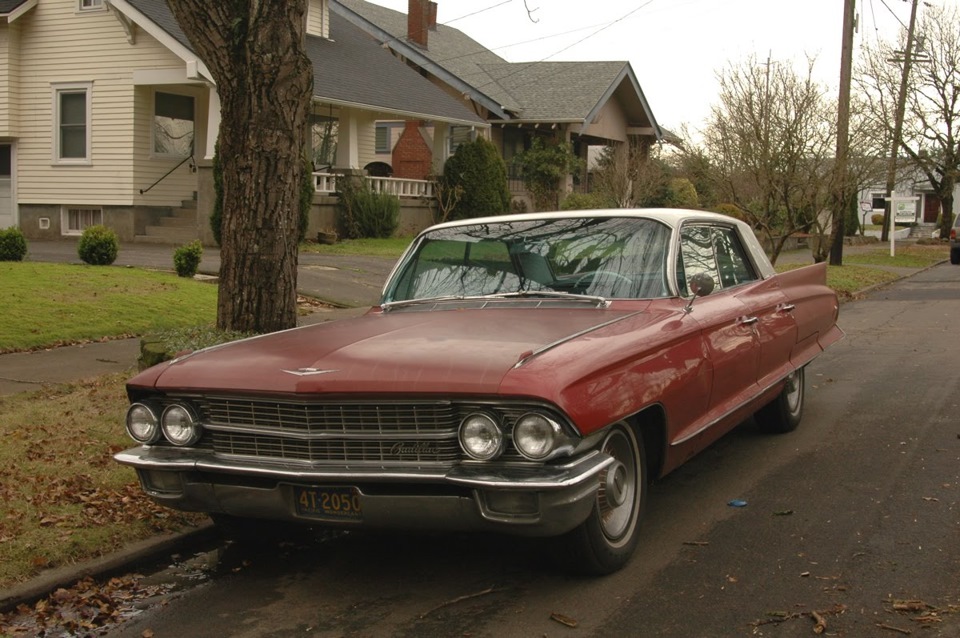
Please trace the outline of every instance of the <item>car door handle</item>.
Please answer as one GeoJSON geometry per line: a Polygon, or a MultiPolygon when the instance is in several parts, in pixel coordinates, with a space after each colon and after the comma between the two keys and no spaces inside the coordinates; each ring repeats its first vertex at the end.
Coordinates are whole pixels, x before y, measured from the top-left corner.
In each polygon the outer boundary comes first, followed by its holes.
{"type": "Polygon", "coordinates": [[[738,322],[743,325],[750,325],[758,323],[758,317],[753,316],[751,317],[741,317],[738,322]]]}
{"type": "Polygon", "coordinates": [[[791,312],[797,307],[793,304],[782,304],[779,309],[780,312],[791,312]]]}

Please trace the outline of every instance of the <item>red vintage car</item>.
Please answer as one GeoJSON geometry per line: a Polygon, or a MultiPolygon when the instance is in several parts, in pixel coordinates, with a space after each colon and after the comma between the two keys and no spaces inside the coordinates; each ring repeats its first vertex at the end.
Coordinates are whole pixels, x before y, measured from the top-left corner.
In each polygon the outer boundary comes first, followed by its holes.
{"type": "Polygon", "coordinates": [[[837,296],[825,284],[825,265],[812,265],[777,275],[748,225],[723,215],[681,210],[608,210],[506,216],[447,223],[427,229],[414,240],[389,277],[380,304],[360,318],[289,330],[202,350],[146,370],[128,382],[127,431],[140,445],[115,455],[118,462],[135,467],[144,490],[157,502],[179,509],[208,512],[222,524],[265,518],[327,526],[488,531],[561,538],[572,566],[585,573],[606,574],[622,567],[636,547],[649,479],[665,475],[750,416],[767,432],[794,430],[802,417],[805,365],[840,337],[837,296]]]}

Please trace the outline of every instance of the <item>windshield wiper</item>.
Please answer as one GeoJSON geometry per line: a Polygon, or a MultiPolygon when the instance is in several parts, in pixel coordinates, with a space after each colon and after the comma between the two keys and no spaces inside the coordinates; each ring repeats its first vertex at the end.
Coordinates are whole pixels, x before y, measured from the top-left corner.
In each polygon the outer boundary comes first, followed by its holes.
{"type": "Polygon", "coordinates": [[[384,302],[381,307],[384,311],[414,305],[448,302],[453,301],[484,301],[494,299],[525,298],[549,298],[591,303],[599,307],[606,307],[610,302],[602,296],[587,295],[554,291],[514,291],[516,292],[495,293],[484,295],[450,295],[384,302]]]}
{"type": "Polygon", "coordinates": [[[381,304],[381,308],[385,311],[396,308],[404,307],[412,305],[425,304],[453,301],[482,300],[487,297],[483,296],[449,295],[442,295],[444,296],[427,297],[386,302],[381,304]]]}
{"type": "Polygon", "coordinates": [[[484,296],[484,298],[545,298],[562,299],[574,301],[582,301],[596,304],[598,306],[607,306],[609,303],[607,299],[601,296],[555,291],[526,291],[522,290],[520,291],[501,293],[496,293],[484,296]]]}

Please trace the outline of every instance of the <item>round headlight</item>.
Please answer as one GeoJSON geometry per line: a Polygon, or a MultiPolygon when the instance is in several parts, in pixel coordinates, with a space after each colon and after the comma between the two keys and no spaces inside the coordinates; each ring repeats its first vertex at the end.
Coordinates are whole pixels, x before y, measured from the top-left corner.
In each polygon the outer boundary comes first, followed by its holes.
{"type": "Polygon", "coordinates": [[[557,423],[541,414],[529,413],[522,416],[516,423],[513,430],[513,441],[519,452],[525,457],[531,460],[542,460],[546,458],[553,452],[561,433],[561,428],[557,423]]]}
{"type": "Polygon", "coordinates": [[[200,439],[201,429],[197,420],[189,408],[181,404],[174,404],[169,406],[164,410],[161,421],[161,425],[164,436],[173,444],[179,446],[187,446],[192,445],[200,439]]]}
{"type": "Polygon", "coordinates": [[[152,444],[159,440],[161,433],[159,425],[159,420],[155,411],[145,404],[139,403],[134,403],[128,409],[126,416],[126,426],[127,432],[132,439],[142,444],[152,444]]]}
{"type": "Polygon", "coordinates": [[[459,438],[461,447],[466,454],[477,460],[490,460],[499,455],[502,449],[503,436],[498,424],[491,416],[483,413],[475,413],[467,416],[460,425],[459,438]]]}

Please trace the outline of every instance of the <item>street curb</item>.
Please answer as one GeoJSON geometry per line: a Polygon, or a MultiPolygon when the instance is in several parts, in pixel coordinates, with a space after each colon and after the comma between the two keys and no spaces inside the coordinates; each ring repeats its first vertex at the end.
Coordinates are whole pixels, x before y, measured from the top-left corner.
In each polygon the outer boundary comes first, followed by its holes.
{"type": "Polygon", "coordinates": [[[158,560],[169,554],[187,551],[192,547],[214,541],[220,534],[212,523],[208,522],[187,531],[149,538],[122,548],[117,551],[98,558],[49,570],[30,580],[0,592],[0,613],[7,613],[22,604],[30,604],[49,595],[60,588],[68,588],[83,578],[90,577],[100,580],[120,572],[129,571],[132,565],[158,560]]]}
{"type": "Polygon", "coordinates": [[[918,268],[907,274],[900,275],[889,281],[870,286],[852,293],[848,299],[840,299],[840,303],[859,300],[864,295],[886,287],[900,281],[917,275],[932,269],[949,261],[947,258],[941,261],[922,268],[918,268]]]}

